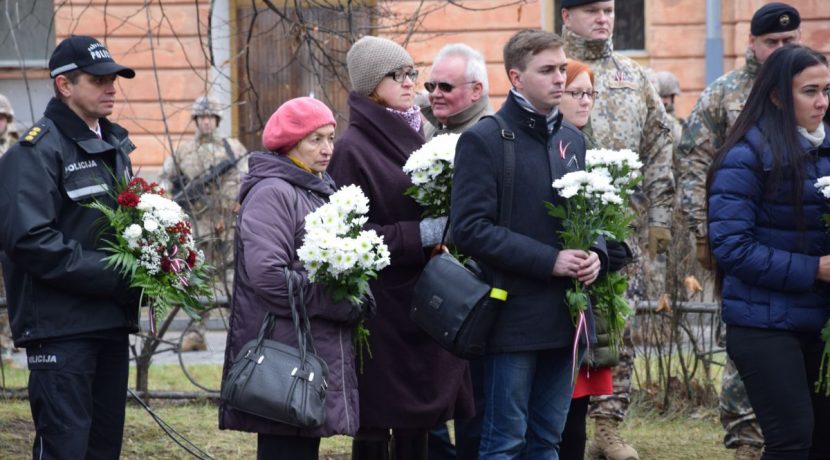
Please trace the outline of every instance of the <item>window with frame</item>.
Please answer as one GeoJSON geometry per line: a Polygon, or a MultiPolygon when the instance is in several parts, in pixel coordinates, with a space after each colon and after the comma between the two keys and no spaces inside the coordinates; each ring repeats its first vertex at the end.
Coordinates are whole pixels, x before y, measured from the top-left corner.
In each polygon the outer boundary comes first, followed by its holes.
{"type": "MultiPolygon", "coordinates": [[[[645,0],[625,0],[615,2],[615,16],[613,38],[614,49],[618,51],[629,50],[645,50],[645,0]]],[[[554,30],[558,32],[562,31],[561,0],[554,0],[554,30]]]]}
{"type": "Polygon", "coordinates": [[[50,56],[55,46],[55,42],[53,0],[0,0],[0,67],[19,67],[25,63],[25,67],[46,67],[50,56]]]}

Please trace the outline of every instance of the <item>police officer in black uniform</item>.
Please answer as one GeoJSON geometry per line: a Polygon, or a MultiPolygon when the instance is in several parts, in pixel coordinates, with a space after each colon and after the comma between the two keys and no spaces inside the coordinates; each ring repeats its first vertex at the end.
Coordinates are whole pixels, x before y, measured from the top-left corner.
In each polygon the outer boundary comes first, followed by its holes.
{"type": "Polygon", "coordinates": [[[94,199],[116,205],[111,195],[116,178],[127,179],[132,175],[128,154],[135,148],[125,129],[105,119],[113,110],[116,77],[134,78],[134,70],[117,64],[103,44],[88,36],[73,36],[60,42],[48,62],[56,96],[49,102],[42,119],[0,159],[0,242],[14,345],[26,348],[30,373],[29,400],[36,431],[32,458],[67,459],[118,459],[122,444],[129,362],[128,335],[138,329],[138,298],[129,287],[129,282],[103,262],[102,239],[112,235],[102,225],[102,213],[84,206],[94,199]]]}

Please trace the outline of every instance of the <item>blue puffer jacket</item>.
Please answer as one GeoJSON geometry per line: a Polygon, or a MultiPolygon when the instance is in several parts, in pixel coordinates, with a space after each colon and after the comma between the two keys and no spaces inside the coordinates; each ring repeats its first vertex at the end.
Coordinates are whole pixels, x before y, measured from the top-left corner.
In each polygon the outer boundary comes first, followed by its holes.
{"type": "Polygon", "coordinates": [[[792,203],[792,183],[782,180],[773,192],[765,193],[764,187],[772,168],[772,154],[759,125],[746,133],[742,140],[730,150],[714,176],[708,201],[709,241],[716,260],[725,273],[722,290],[724,322],[731,325],[798,331],[819,331],[830,316],[830,286],[816,279],[819,257],[830,253],[830,239],[821,216],[830,212],[830,202],[817,191],[814,184],[819,177],[830,175],[830,136],[826,137],[821,146],[816,149],[800,136],[803,150],[798,153],[804,164],[803,202],[804,228],[800,231],[796,225],[796,213],[792,203]]]}

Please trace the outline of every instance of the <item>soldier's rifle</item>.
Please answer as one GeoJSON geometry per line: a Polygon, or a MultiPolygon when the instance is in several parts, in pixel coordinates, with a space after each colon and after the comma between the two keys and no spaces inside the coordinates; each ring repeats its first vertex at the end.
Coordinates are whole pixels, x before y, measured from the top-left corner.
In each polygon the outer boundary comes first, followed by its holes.
{"type": "Polygon", "coordinates": [[[200,175],[190,181],[184,174],[178,174],[171,179],[172,187],[172,199],[182,207],[185,211],[190,212],[198,204],[204,204],[204,199],[209,185],[215,182],[230,170],[235,169],[237,163],[248,155],[244,155],[239,158],[229,158],[215,165],[213,165],[200,175]]]}

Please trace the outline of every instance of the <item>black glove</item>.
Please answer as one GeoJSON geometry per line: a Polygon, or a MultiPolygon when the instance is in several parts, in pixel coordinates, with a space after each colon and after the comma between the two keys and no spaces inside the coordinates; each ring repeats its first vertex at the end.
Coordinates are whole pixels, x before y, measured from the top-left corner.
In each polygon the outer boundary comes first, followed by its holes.
{"type": "Polygon", "coordinates": [[[368,290],[362,297],[360,302],[356,305],[352,304],[352,309],[349,315],[349,323],[356,323],[362,320],[367,320],[373,318],[376,313],[376,302],[371,290],[368,290]]]}
{"type": "Polygon", "coordinates": [[[609,261],[608,272],[617,272],[634,261],[633,254],[628,245],[624,242],[620,242],[609,240],[606,244],[607,253],[609,261]]]}
{"type": "Polygon", "coordinates": [[[362,319],[367,320],[371,319],[376,315],[377,309],[376,300],[370,288],[363,296],[362,300],[363,300],[362,304],[363,306],[362,319]]]}

